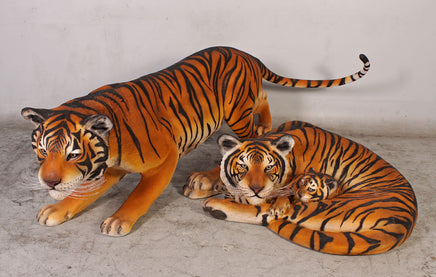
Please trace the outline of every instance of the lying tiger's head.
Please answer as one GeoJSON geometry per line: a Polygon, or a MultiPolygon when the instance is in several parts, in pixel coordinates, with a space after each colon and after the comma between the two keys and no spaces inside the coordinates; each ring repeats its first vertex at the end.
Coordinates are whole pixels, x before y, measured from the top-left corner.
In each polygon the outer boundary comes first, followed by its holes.
{"type": "Polygon", "coordinates": [[[218,138],[221,153],[223,156],[221,164],[221,179],[225,185],[229,193],[231,198],[238,202],[256,205],[265,202],[270,199],[277,197],[281,190],[286,185],[289,168],[287,156],[294,146],[294,141],[291,135],[284,135],[273,141],[269,141],[260,139],[253,139],[245,141],[241,141],[236,138],[229,135],[223,135],[218,138]]]}
{"type": "Polygon", "coordinates": [[[32,134],[32,146],[37,155],[40,165],[38,176],[42,186],[48,190],[51,197],[57,200],[61,200],[68,196],[82,183],[99,179],[103,174],[107,167],[106,162],[108,158],[108,135],[113,125],[110,119],[105,115],[97,115],[85,116],[81,114],[67,111],[58,111],[42,109],[24,108],[21,113],[24,118],[32,121],[36,127],[32,134]]]}
{"type": "Polygon", "coordinates": [[[332,176],[316,172],[311,167],[309,172],[300,178],[293,187],[295,197],[302,202],[309,202],[322,200],[327,199],[335,195],[337,191],[338,187],[338,183],[332,176]]]}

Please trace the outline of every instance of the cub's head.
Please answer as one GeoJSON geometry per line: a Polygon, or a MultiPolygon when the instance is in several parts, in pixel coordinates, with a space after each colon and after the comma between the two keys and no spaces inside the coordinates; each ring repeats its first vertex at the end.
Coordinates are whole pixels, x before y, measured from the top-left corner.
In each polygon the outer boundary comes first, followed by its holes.
{"type": "Polygon", "coordinates": [[[280,137],[273,141],[268,140],[256,139],[241,141],[236,138],[229,135],[222,135],[218,139],[220,150],[223,156],[221,164],[221,178],[227,189],[231,197],[236,201],[255,205],[263,203],[269,199],[277,197],[281,190],[285,186],[289,169],[287,156],[294,146],[294,141],[291,135],[285,135],[280,137]]]}
{"type": "Polygon", "coordinates": [[[315,172],[311,167],[309,172],[303,176],[296,183],[294,187],[294,194],[296,198],[303,202],[309,202],[322,200],[327,199],[335,195],[338,188],[338,182],[334,178],[329,175],[324,174],[315,172]]]}
{"type": "Polygon", "coordinates": [[[109,132],[113,126],[111,120],[105,115],[97,115],[85,116],[81,114],[67,111],[59,111],[40,109],[24,108],[21,113],[24,118],[33,122],[36,127],[32,134],[32,146],[37,155],[40,165],[38,176],[42,186],[48,190],[51,197],[57,200],[61,200],[68,196],[82,183],[99,179],[103,174],[107,167],[106,162],[108,158],[108,138],[109,132]]]}

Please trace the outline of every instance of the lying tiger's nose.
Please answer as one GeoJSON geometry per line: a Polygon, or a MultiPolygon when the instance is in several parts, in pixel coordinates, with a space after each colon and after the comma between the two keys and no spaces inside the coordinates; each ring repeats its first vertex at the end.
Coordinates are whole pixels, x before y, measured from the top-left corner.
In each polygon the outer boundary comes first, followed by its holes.
{"type": "Polygon", "coordinates": [[[256,194],[258,194],[261,190],[262,192],[263,187],[262,186],[257,184],[252,184],[254,185],[250,185],[250,189],[256,194]]]}
{"type": "Polygon", "coordinates": [[[61,182],[61,180],[60,179],[54,180],[50,180],[44,179],[45,184],[50,187],[53,188],[61,182]]]}

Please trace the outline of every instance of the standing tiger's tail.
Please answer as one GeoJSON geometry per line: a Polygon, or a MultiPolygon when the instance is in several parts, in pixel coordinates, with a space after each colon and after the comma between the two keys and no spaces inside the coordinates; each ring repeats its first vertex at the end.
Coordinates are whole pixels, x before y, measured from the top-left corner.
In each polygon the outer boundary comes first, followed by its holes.
{"type": "Polygon", "coordinates": [[[267,227],[282,237],[291,241],[301,246],[324,253],[340,255],[369,255],[382,253],[392,249],[402,244],[407,239],[411,232],[411,228],[408,230],[403,230],[399,232],[390,232],[381,228],[359,232],[331,232],[327,231],[313,230],[291,222],[287,220],[273,220],[267,227]]]}
{"type": "Polygon", "coordinates": [[[324,80],[309,80],[289,78],[283,77],[276,74],[271,71],[265,66],[262,63],[262,78],[270,82],[284,86],[287,86],[299,88],[320,88],[340,86],[346,84],[356,81],[364,76],[368,72],[370,67],[370,63],[368,59],[364,54],[360,54],[359,58],[363,62],[364,66],[361,70],[355,73],[348,76],[336,79],[324,80]]]}

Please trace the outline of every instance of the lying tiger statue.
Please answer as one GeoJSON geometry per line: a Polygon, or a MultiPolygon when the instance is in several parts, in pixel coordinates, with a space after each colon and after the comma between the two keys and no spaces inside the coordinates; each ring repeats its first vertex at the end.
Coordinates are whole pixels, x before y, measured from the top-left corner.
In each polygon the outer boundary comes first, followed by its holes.
{"type": "MultiPolygon", "coordinates": [[[[236,49],[225,47],[215,47],[200,51],[163,70],[139,78],[133,81],[104,86],[85,96],[71,100],[53,109],[24,108],[21,113],[23,117],[32,121],[36,127],[32,134],[32,146],[41,164],[38,175],[41,185],[48,190],[50,196],[61,202],[43,207],[37,215],[38,222],[43,225],[53,226],[70,219],[93,202],[128,173],[141,173],[142,179],[121,207],[101,224],[101,233],[113,236],[127,235],[139,217],[146,213],[150,206],[169,184],[179,159],[210,137],[226,121],[237,136],[243,139],[257,136],[271,129],[271,117],[265,91],[260,90],[262,79],[284,86],[309,88],[338,86],[358,80],[365,75],[369,68],[369,61],[364,55],[360,56],[365,68],[354,74],[340,79],[313,81],[287,78],[279,76],[269,70],[256,58],[236,49]]],[[[188,191],[196,186],[192,184],[187,187],[188,191]]]]}
{"type": "MultiPolygon", "coordinates": [[[[215,218],[232,221],[264,225],[281,236],[297,244],[325,253],[347,255],[361,255],[382,253],[400,245],[408,238],[414,227],[417,216],[417,202],[413,191],[407,180],[392,166],[370,150],[359,144],[305,122],[292,121],[284,124],[260,137],[243,141],[228,135],[222,135],[218,140],[222,157],[220,176],[207,176],[210,183],[218,184],[221,177],[225,190],[231,197],[225,199],[215,198],[206,199],[203,204],[204,210],[215,218]],[[341,186],[336,196],[324,196],[316,201],[296,201],[292,204],[289,198],[282,196],[283,188],[289,189],[294,176],[308,174],[310,168],[317,172],[332,176],[341,186]]],[[[218,185],[210,187],[209,195],[220,193],[218,185]]],[[[203,188],[209,187],[204,183],[203,188]]]]}

